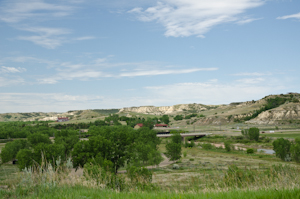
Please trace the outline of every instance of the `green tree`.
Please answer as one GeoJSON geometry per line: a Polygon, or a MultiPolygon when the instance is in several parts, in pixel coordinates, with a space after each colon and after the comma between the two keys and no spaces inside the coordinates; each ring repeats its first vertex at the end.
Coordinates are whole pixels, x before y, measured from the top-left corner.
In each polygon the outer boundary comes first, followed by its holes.
{"type": "Polygon", "coordinates": [[[285,160],[287,156],[291,155],[290,154],[291,142],[288,140],[281,138],[278,139],[272,142],[273,146],[273,150],[275,151],[277,157],[278,157],[283,160],[285,160]]]}
{"type": "Polygon", "coordinates": [[[4,163],[10,161],[16,158],[18,152],[22,149],[27,149],[29,148],[29,144],[27,140],[15,140],[11,142],[8,142],[2,150],[0,154],[0,156],[3,164],[4,163]]]}
{"type": "Polygon", "coordinates": [[[160,119],[163,123],[168,124],[169,124],[170,120],[169,121],[169,116],[167,115],[163,115],[160,119]]]}
{"type": "Polygon", "coordinates": [[[249,134],[248,136],[249,129],[245,129],[241,131],[242,135],[247,139],[249,139],[249,134]]]}
{"type": "Polygon", "coordinates": [[[296,142],[292,144],[290,149],[292,160],[293,160],[299,163],[300,161],[300,139],[298,138],[296,138],[295,141],[296,142]]]}
{"type": "Polygon", "coordinates": [[[250,128],[248,132],[249,138],[251,140],[253,140],[258,141],[259,139],[259,129],[255,127],[251,127],[253,128],[250,128]]]}
{"type": "Polygon", "coordinates": [[[159,151],[155,150],[153,150],[149,152],[148,155],[148,161],[149,165],[159,165],[163,160],[164,159],[159,151]]]}
{"type": "Polygon", "coordinates": [[[79,143],[79,139],[77,131],[73,130],[60,130],[62,131],[57,131],[55,134],[55,143],[57,144],[61,144],[63,145],[65,150],[64,151],[64,158],[66,158],[71,152],[74,147],[74,146],[78,141],[79,143]]]}
{"type": "Polygon", "coordinates": [[[168,158],[169,156],[170,160],[177,160],[181,158],[181,142],[182,138],[180,134],[178,133],[171,135],[171,142],[169,142],[166,144],[167,156],[168,158]]]}
{"type": "Polygon", "coordinates": [[[73,161],[75,167],[82,166],[86,163],[92,161],[97,156],[110,161],[113,163],[113,169],[116,174],[120,167],[125,165],[125,163],[129,163],[133,158],[134,153],[133,147],[135,143],[136,132],[130,127],[124,126],[110,126],[100,127],[92,126],[89,131],[93,136],[90,137],[89,141],[83,142],[79,142],[75,144],[74,149],[72,153],[73,161]]]}
{"type": "Polygon", "coordinates": [[[51,140],[50,140],[48,135],[40,133],[35,133],[33,134],[28,136],[28,141],[32,144],[30,145],[34,146],[40,143],[50,144],[52,143],[51,140]]]}
{"type": "Polygon", "coordinates": [[[174,118],[175,121],[182,120],[183,120],[183,116],[181,115],[176,115],[174,118]]]}
{"type": "Polygon", "coordinates": [[[18,159],[18,168],[21,170],[25,168],[26,166],[27,168],[30,167],[33,163],[33,154],[31,150],[29,149],[21,149],[17,154],[16,158],[18,159]]]}

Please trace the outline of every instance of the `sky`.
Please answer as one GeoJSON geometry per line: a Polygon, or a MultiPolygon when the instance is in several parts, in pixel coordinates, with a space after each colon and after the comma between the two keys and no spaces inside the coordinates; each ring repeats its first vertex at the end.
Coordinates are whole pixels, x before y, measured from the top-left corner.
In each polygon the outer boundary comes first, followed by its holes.
{"type": "Polygon", "coordinates": [[[0,113],[15,112],[62,112],[73,110],[119,108],[137,106],[169,106],[177,104],[198,103],[212,105],[254,100],[258,100],[268,95],[292,92],[300,92],[300,0],[125,0],[0,0],[0,113]]]}

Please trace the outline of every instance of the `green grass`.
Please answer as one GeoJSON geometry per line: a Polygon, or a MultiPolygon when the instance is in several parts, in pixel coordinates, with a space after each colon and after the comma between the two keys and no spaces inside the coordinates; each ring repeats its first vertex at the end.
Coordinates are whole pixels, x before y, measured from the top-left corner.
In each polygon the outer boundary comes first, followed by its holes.
{"type": "Polygon", "coordinates": [[[8,180],[12,178],[15,178],[14,173],[18,172],[19,170],[16,165],[8,164],[4,164],[0,166],[0,186],[1,184],[5,184],[6,180],[8,180]]]}
{"type": "Polygon", "coordinates": [[[281,199],[300,198],[300,189],[296,188],[288,190],[289,189],[283,189],[279,190],[275,189],[244,190],[239,190],[237,189],[229,191],[223,191],[215,192],[217,191],[199,192],[196,190],[192,192],[164,192],[160,191],[146,192],[133,191],[129,192],[119,192],[94,188],[90,188],[78,186],[74,187],[58,187],[50,189],[40,187],[33,193],[29,192],[7,191],[0,190],[0,198],[24,198],[28,199],[35,198],[59,199],[84,198],[94,199],[103,198],[114,198],[121,199],[125,198],[130,199],[137,199],[135,198],[144,199],[199,199],[207,199],[211,198],[218,199],[270,199],[268,198],[277,199],[281,199]]]}
{"type": "Polygon", "coordinates": [[[298,138],[300,138],[300,133],[275,133],[273,134],[263,134],[266,135],[267,137],[271,137],[286,138],[295,138],[293,139],[298,138]]]}

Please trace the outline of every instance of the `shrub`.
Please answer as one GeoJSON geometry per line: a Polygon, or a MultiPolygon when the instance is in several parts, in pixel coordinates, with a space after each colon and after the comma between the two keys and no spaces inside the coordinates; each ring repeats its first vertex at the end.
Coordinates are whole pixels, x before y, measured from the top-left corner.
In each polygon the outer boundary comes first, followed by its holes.
{"type": "Polygon", "coordinates": [[[99,184],[102,184],[106,186],[108,188],[115,189],[120,191],[124,190],[125,186],[125,182],[124,178],[120,175],[116,175],[116,174],[112,172],[106,171],[101,167],[99,165],[95,165],[91,163],[86,163],[84,166],[84,177],[88,179],[92,179],[96,181],[98,185],[99,184]]]}
{"type": "Polygon", "coordinates": [[[185,157],[187,156],[187,152],[185,150],[183,153],[184,158],[185,157]]]}
{"type": "Polygon", "coordinates": [[[232,146],[230,142],[226,141],[225,143],[224,141],[225,149],[228,153],[229,152],[231,151],[233,147],[232,146]]]}
{"type": "Polygon", "coordinates": [[[247,154],[251,154],[255,152],[254,151],[252,148],[248,148],[250,149],[247,149],[246,153],[247,151],[247,154]]]}
{"type": "Polygon", "coordinates": [[[151,182],[152,180],[152,172],[146,168],[142,167],[138,167],[132,166],[127,169],[127,175],[130,179],[132,183],[136,184],[139,183],[146,184],[151,182]]]}
{"type": "Polygon", "coordinates": [[[172,168],[175,169],[179,169],[180,168],[178,164],[173,164],[172,168]]]}
{"type": "Polygon", "coordinates": [[[185,146],[184,144],[185,148],[189,147],[190,148],[195,147],[194,139],[193,141],[192,139],[190,143],[189,144],[186,140],[185,142],[185,146]]]}
{"type": "Polygon", "coordinates": [[[193,161],[195,160],[192,158],[188,160],[193,161]]]}
{"type": "Polygon", "coordinates": [[[202,148],[206,150],[208,150],[213,149],[213,145],[209,143],[205,143],[201,145],[202,148]]]}

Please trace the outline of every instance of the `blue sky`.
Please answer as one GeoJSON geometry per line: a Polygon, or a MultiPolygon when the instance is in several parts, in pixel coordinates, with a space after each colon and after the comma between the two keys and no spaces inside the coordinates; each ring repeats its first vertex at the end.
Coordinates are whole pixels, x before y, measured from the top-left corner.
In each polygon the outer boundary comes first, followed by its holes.
{"type": "Polygon", "coordinates": [[[300,1],[292,0],[146,0],[112,0],[108,1],[84,0],[0,0],[0,112],[63,112],[68,110],[114,108],[148,105],[163,106],[187,103],[224,104],[240,101],[257,100],[267,95],[291,92],[299,92],[300,56],[300,1]]]}

